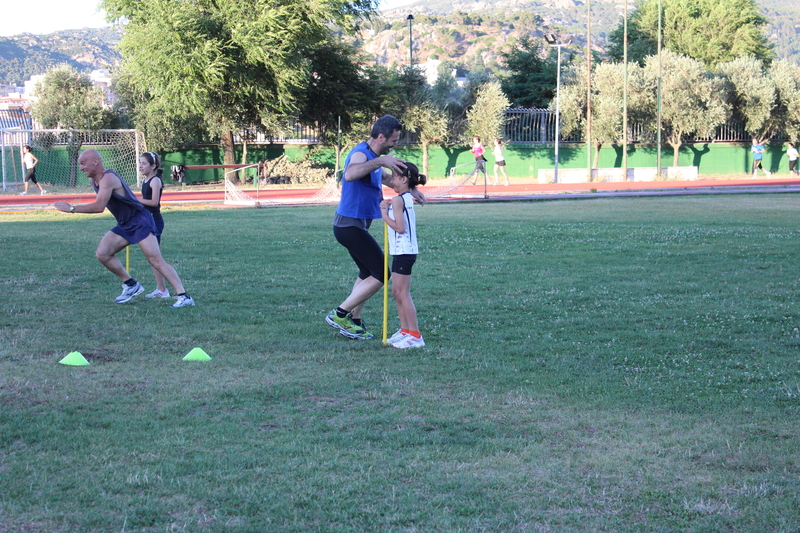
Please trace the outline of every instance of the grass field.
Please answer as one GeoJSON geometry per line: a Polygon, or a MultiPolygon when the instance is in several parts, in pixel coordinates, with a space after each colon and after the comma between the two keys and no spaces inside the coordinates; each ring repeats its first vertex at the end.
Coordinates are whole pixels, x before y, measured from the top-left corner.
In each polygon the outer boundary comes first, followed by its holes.
{"type": "MultiPolygon", "coordinates": [[[[113,304],[121,284],[93,258],[96,245],[112,218],[43,212],[0,217],[0,532],[502,532],[663,531],[797,532],[800,528],[800,311],[796,297],[800,286],[800,197],[785,194],[576,200],[493,204],[428,205],[418,210],[421,253],[411,285],[427,347],[412,352],[385,348],[379,340],[351,341],[335,333],[322,319],[346,295],[356,273],[350,258],[331,236],[332,207],[221,210],[171,209],[165,215],[164,255],[177,269],[198,306],[178,310],[140,296],[128,305],[113,304]],[[92,364],[72,368],[57,362],[75,349],[92,364]],[[212,356],[208,363],[181,360],[195,346],[212,356]]],[[[152,291],[154,280],[139,250],[131,252],[132,274],[152,291]]],[[[364,312],[370,329],[380,337],[381,307],[378,297],[364,312]]],[[[392,304],[390,334],[397,325],[392,304]]]]}

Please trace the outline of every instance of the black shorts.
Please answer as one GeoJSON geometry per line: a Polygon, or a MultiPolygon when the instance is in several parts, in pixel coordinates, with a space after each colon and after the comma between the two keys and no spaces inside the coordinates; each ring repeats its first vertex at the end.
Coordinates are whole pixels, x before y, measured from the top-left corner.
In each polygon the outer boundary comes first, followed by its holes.
{"type": "Polygon", "coordinates": [[[495,162],[495,163],[497,166],[501,166],[501,167],[506,165],[506,164],[505,160],[500,160],[495,162]]]}
{"type": "Polygon", "coordinates": [[[406,255],[401,255],[393,256],[393,260],[391,270],[392,273],[403,275],[411,275],[413,266],[417,258],[417,254],[408,254],[406,255]]]}
{"type": "Polygon", "coordinates": [[[34,167],[27,169],[27,171],[24,180],[26,182],[30,181],[35,184],[38,184],[35,173],[35,167],[34,167]]]}
{"type": "Polygon", "coordinates": [[[359,269],[359,279],[365,279],[371,276],[383,283],[384,257],[384,253],[369,231],[356,227],[342,227],[334,226],[333,229],[336,240],[347,249],[359,269]]]}

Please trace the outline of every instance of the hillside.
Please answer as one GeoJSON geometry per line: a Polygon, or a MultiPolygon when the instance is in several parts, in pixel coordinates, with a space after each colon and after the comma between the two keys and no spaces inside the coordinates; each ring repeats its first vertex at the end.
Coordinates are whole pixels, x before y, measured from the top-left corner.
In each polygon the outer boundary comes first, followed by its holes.
{"type": "MultiPolygon", "coordinates": [[[[408,63],[408,14],[413,14],[414,62],[429,59],[448,59],[460,66],[471,70],[485,68],[496,71],[500,69],[500,53],[523,35],[541,37],[543,33],[553,32],[566,38],[572,36],[572,52],[581,55],[585,54],[587,17],[586,4],[580,0],[455,0],[422,0],[409,6],[383,12],[381,21],[374,24],[371,31],[363,35],[363,49],[374,57],[376,63],[386,65],[408,63]]],[[[774,45],[778,58],[800,61],[800,6],[781,0],[760,0],[763,12],[770,22],[764,33],[774,45]]],[[[624,0],[594,0],[591,8],[592,40],[593,50],[602,53],[605,48],[607,34],[618,25],[624,11],[624,0]]],[[[630,13],[634,8],[637,0],[630,0],[628,8],[630,13]]]]}
{"type": "Polygon", "coordinates": [[[86,28],[79,30],[67,30],[45,35],[22,34],[10,37],[0,37],[0,82],[21,85],[33,75],[43,74],[50,68],[62,63],[67,63],[82,71],[88,71],[92,69],[114,67],[119,64],[120,56],[116,48],[123,32],[122,28],[108,29],[91,29],[86,28]]]}
{"type": "MultiPolygon", "coordinates": [[[[366,26],[357,42],[376,64],[390,66],[408,63],[409,53],[409,28],[406,18],[409,13],[414,15],[412,30],[415,62],[435,59],[474,71],[480,70],[503,71],[501,53],[509,49],[525,34],[539,38],[544,33],[553,32],[565,37],[572,35],[572,52],[578,55],[585,54],[586,24],[586,4],[580,0],[427,0],[422,0],[410,6],[383,12],[366,26]]],[[[0,82],[20,84],[35,74],[42,74],[50,67],[66,62],[83,71],[119,65],[120,56],[116,48],[124,29],[117,28],[112,30],[90,29],[63,31],[46,35],[25,34],[0,39],[0,82]]],[[[766,33],[780,58],[800,61],[800,4],[783,0],[759,0],[770,23],[766,33]]],[[[623,12],[624,0],[592,0],[592,49],[602,54],[606,44],[606,35],[618,24],[623,12]]],[[[635,0],[629,0],[629,10],[633,11],[635,0]]]]}

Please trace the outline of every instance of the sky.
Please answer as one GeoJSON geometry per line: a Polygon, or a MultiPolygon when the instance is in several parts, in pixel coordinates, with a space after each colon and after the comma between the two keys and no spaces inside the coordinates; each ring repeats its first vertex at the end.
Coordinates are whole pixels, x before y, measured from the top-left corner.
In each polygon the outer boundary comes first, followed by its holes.
{"type": "MultiPolygon", "coordinates": [[[[10,0],[5,2],[0,11],[0,36],[10,36],[22,33],[45,34],[67,29],[96,28],[107,26],[104,12],[98,10],[99,0],[34,0],[14,1],[10,0]]],[[[381,9],[387,9],[404,6],[414,2],[416,0],[381,0],[381,9]]]]}

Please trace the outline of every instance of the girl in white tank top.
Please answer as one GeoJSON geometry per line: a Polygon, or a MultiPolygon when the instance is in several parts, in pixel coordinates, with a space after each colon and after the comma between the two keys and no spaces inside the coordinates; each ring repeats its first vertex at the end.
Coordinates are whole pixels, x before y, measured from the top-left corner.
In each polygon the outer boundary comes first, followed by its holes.
{"type": "Polygon", "coordinates": [[[421,175],[415,165],[405,162],[406,168],[403,174],[393,173],[389,184],[398,195],[390,200],[385,200],[380,203],[382,218],[388,227],[389,241],[389,253],[393,256],[392,271],[392,294],[396,303],[401,328],[386,343],[400,349],[423,347],[425,344],[420,332],[417,319],[416,309],[410,294],[411,272],[418,253],[418,248],[415,213],[411,192],[419,185],[424,185],[427,180],[425,175],[421,175]]]}

